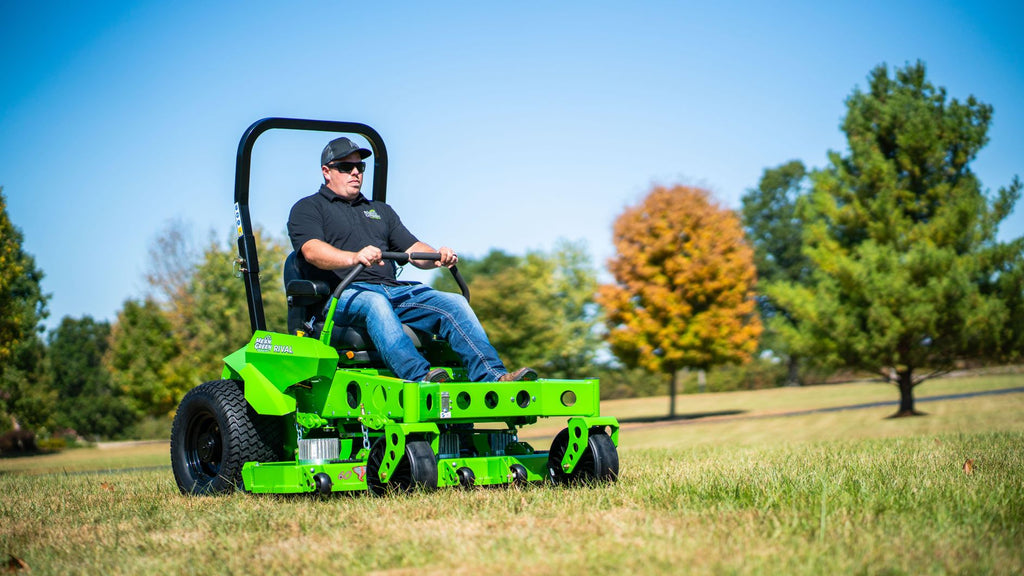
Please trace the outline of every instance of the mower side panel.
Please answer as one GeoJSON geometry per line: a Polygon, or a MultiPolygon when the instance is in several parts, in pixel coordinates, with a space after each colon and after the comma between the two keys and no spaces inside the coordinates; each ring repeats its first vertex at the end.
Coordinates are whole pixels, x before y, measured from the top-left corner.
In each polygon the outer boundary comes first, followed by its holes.
{"type": "Polygon", "coordinates": [[[491,422],[515,419],[535,421],[540,417],[573,416],[596,416],[600,415],[599,398],[599,383],[597,379],[579,380],[542,379],[537,381],[505,382],[474,382],[418,383],[406,384],[404,391],[401,416],[405,422],[491,422]]]}

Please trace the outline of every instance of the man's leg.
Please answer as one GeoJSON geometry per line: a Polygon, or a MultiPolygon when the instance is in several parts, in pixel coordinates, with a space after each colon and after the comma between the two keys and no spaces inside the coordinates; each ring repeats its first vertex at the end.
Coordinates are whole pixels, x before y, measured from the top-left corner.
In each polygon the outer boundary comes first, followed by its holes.
{"type": "Polygon", "coordinates": [[[460,295],[439,291],[420,285],[386,287],[391,296],[398,317],[402,322],[422,331],[436,333],[446,340],[463,361],[471,381],[494,381],[508,372],[488,338],[477,317],[467,301],[460,295]]]}
{"type": "Polygon", "coordinates": [[[385,363],[396,377],[406,380],[416,381],[424,379],[430,367],[428,363],[405,333],[400,320],[385,293],[379,293],[380,285],[358,285],[345,289],[336,308],[335,322],[343,326],[354,326],[365,327],[370,337],[385,363]]]}

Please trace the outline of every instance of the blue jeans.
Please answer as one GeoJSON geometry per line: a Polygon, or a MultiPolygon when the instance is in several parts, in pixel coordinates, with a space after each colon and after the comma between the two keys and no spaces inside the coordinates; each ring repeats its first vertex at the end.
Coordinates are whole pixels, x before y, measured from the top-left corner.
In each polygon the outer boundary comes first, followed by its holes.
{"type": "Polygon", "coordinates": [[[402,329],[403,323],[417,330],[438,335],[447,341],[455,353],[460,356],[471,381],[493,381],[507,372],[470,305],[461,295],[436,290],[421,284],[410,284],[395,286],[358,282],[344,290],[336,307],[335,323],[342,326],[365,327],[376,348],[391,371],[399,378],[412,381],[422,381],[430,369],[429,364],[402,329]]]}

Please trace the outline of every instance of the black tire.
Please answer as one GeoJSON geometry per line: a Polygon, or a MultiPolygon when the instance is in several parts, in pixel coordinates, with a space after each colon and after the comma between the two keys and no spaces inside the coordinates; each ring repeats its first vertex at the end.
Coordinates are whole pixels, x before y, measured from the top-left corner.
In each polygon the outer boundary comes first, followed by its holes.
{"type": "Polygon", "coordinates": [[[510,470],[512,477],[512,484],[519,485],[525,485],[528,481],[528,474],[527,469],[522,465],[517,463],[510,466],[510,470]]]}
{"type": "Polygon", "coordinates": [[[280,418],[257,415],[245,400],[241,381],[219,380],[204,383],[189,391],[182,400],[176,412],[172,427],[170,449],[172,468],[179,490],[184,494],[211,494],[226,493],[242,488],[241,470],[246,461],[271,462],[281,460],[280,452],[283,448],[283,424],[280,418]]]}
{"type": "Polygon", "coordinates": [[[436,457],[427,441],[407,441],[404,455],[397,464],[387,483],[381,483],[379,473],[385,457],[386,445],[385,438],[381,437],[373,445],[367,462],[367,481],[369,491],[375,495],[383,495],[389,492],[410,492],[417,488],[428,490],[436,489],[438,484],[438,473],[436,457]]]}
{"type": "Polygon", "coordinates": [[[460,467],[456,472],[461,487],[466,490],[474,489],[475,485],[475,479],[476,481],[475,473],[470,467],[460,467]]]}
{"type": "Polygon", "coordinates": [[[587,447],[582,453],[573,471],[567,474],[561,469],[561,461],[568,449],[569,439],[569,429],[563,429],[553,440],[549,451],[548,464],[549,478],[557,484],[573,484],[607,482],[613,482],[618,479],[619,465],[617,450],[614,444],[602,427],[589,430],[587,447]]]}

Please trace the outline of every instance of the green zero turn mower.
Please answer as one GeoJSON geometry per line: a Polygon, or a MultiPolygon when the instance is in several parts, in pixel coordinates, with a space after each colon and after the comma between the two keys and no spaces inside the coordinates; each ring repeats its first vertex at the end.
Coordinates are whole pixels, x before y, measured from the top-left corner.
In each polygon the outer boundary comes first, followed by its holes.
{"type": "MultiPolygon", "coordinates": [[[[186,393],[174,417],[170,448],[174,476],[182,493],[210,494],[240,489],[254,493],[321,493],[364,490],[376,494],[420,488],[514,484],[546,480],[558,483],[616,481],[618,474],[618,421],[600,414],[599,381],[548,379],[514,382],[466,382],[466,372],[446,342],[433,335],[406,330],[433,367],[444,367],[453,377],[452,383],[411,382],[395,378],[387,369],[364,331],[334,326],[332,318],[338,296],[359,270],[355,270],[335,287],[302,278],[291,254],[285,264],[285,285],[288,302],[288,333],[267,331],[259,282],[260,270],[248,207],[251,152],[256,139],[268,129],[282,129],[358,134],[368,139],[374,154],[373,200],[386,199],[387,153],[380,135],[368,126],[356,123],[276,118],[266,118],[251,125],[240,141],[236,163],[235,208],[241,274],[244,280],[253,335],[248,344],[225,358],[221,379],[203,383],[186,393]],[[556,435],[547,451],[538,451],[518,438],[518,428],[548,417],[567,418],[567,427],[556,435]]],[[[455,266],[451,272],[466,298],[469,291],[455,266]]],[[[403,263],[410,259],[406,253],[385,253],[385,257],[403,263]]],[[[415,259],[438,259],[438,254],[414,254],[415,259]]]]}

